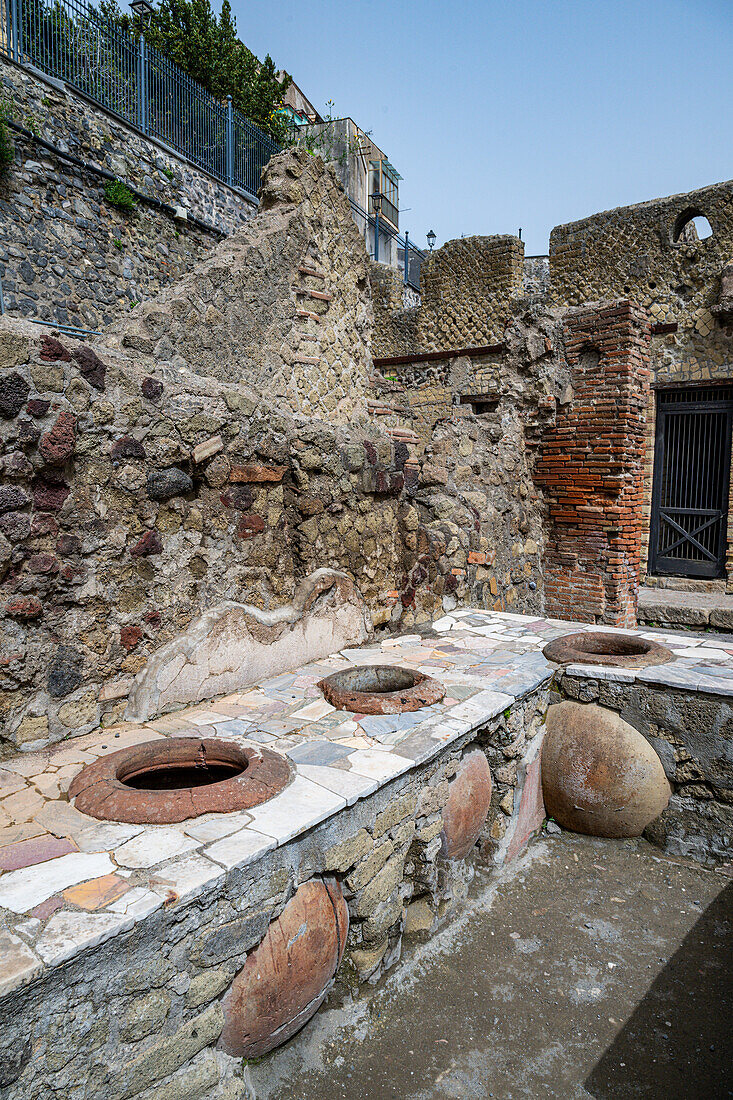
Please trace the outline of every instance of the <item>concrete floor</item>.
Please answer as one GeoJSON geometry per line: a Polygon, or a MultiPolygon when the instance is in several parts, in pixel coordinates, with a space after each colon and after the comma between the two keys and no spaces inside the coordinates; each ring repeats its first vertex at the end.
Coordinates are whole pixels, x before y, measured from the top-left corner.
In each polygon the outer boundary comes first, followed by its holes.
{"type": "Polygon", "coordinates": [[[249,1069],[258,1100],[407,1100],[557,1098],[716,1100],[733,1096],[733,1054],[731,1020],[733,885],[729,876],[688,863],[666,859],[644,841],[609,841],[564,834],[540,839],[497,881],[474,881],[473,898],[459,919],[426,944],[409,949],[396,971],[355,1002],[324,1010],[283,1048],[249,1069]]]}

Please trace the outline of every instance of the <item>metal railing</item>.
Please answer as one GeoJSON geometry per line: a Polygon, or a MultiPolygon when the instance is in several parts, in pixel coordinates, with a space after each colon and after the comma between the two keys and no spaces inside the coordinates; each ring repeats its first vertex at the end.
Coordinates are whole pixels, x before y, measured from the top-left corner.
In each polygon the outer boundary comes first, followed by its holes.
{"type": "Polygon", "coordinates": [[[256,197],[262,168],[280,146],[233,107],[230,96],[224,104],[142,38],[135,36],[104,17],[84,0],[0,0],[0,53],[19,63],[31,63],[48,75],[61,80],[145,134],[160,141],[213,176],[256,197]]]}
{"type": "Polygon", "coordinates": [[[400,236],[387,221],[378,214],[368,214],[354,199],[348,198],[355,217],[355,221],[366,241],[372,259],[376,262],[389,262],[392,249],[396,250],[396,264],[402,271],[404,284],[419,292],[421,267],[425,254],[409,240],[409,234],[405,232],[404,237],[400,236]]]}

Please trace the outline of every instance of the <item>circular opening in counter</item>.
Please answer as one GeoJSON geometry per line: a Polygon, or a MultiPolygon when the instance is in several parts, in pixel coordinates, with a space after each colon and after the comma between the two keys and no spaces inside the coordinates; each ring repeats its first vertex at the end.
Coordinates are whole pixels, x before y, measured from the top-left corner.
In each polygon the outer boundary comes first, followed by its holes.
{"type": "Polygon", "coordinates": [[[608,632],[588,631],[572,633],[553,640],[544,647],[543,652],[547,659],[560,664],[595,664],[631,668],[639,668],[665,663],[673,659],[672,651],[650,639],[608,632]]]}
{"type": "Polygon", "coordinates": [[[124,785],[139,790],[177,790],[208,785],[234,778],[243,772],[243,767],[229,764],[186,765],[145,768],[129,775],[121,775],[117,776],[124,785]]]}
{"type": "Polygon", "coordinates": [[[69,797],[75,800],[76,809],[98,819],[118,822],[159,824],[177,822],[212,812],[234,812],[263,803],[282,791],[293,778],[292,767],[286,758],[270,750],[217,739],[185,738],[166,738],[133,746],[110,754],[85,767],[73,780],[69,789],[69,797]]]}
{"type": "Polygon", "coordinates": [[[365,665],[339,671],[320,681],[318,685],[327,701],[336,708],[362,714],[383,714],[413,711],[429,706],[441,700],[445,694],[445,688],[440,682],[422,673],[398,666],[384,665],[365,665]]]}

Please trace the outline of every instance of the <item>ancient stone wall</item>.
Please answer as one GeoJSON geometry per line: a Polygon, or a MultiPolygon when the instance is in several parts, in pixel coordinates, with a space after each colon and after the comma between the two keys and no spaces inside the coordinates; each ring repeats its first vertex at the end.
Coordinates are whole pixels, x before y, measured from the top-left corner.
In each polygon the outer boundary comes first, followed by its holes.
{"type": "Polygon", "coordinates": [[[443,546],[451,568],[441,577],[434,563],[418,559],[413,571],[420,578],[427,563],[428,581],[442,596],[446,611],[462,599],[497,610],[538,610],[542,607],[545,505],[533,476],[538,444],[554,420],[557,401],[567,400],[570,373],[564,358],[562,328],[557,317],[535,308],[518,315],[505,331],[506,349],[489,354],[432,359],[380,365],[382,404],[380,412],[393,423],[416,433],[416,454],[422,457],[421,483],[414,500],[429,503],[436,518],[426,527],[433,555],[443,546]]]}
{"type": "Polygon", "coordinates": [[[522,295],[524,299],[539,302],[549,300],[550,282],[549,256],[544,255],[524,257],[524,275],[522,289],[522,295]]]}
{"type": "MultiPolygon", "coordinates": [[[[652,324],[664,327],[652,338],[650,362],[653,382],[659,385],[683,385],[715,380],[729,381],[733,377],[732,318],[719,309],[722,271],[733,255],[733,182],[725,182],[687,193],[608,211],[553,229],[550,243],[551,297],[558,304],[572,306],[622,297],[634,300],[648,310],[652,324]],[[713,234],[700,240],[691,217],[705,217],[713,234]]],[[[655,420],[653,408],[647,422],[647,458],[644,481],[642,570],[646,569],[652,496],[655,420]]],[[[729,520],[727,574],[729,591],[733,586],[733,520],[729,520]]]]}
{"type": "Polygon", "coordinates": [[[566,356],[571,369],[572,396],[544,437],[535,477],[548,496],[549,516],[545,558],[545,611],[551,616],[589,622],[605,622],[620,626],[634,626],[640,567],[642,486],[649,377],[649,325],[647,312],[628,302],[566,315],[566,356]]]}
{"type": "Polygon", "coordinates": [[[380,267],[372,276],[376,310],[374,348],[374,356],[391,356],[416,352],[449,350],[490,345],[501,341],[512,311],[512,303],[521,294],[524,273],[523,262],[523,244],[519,238],[507,235],[488,237],[475,236],[450,241],[424,259],[421,266],[421,304],[405,311],[396,290],[401,274],[397,270],[391,277],[380,267]]]}
{"type": "MultiPolygon", "coordinates": [[[[228,599],[271,610],[289,602],[298,579],[327,565],[354,578],[375,623],[420,623],[462,600],[537,607],[539,522],[535,500],[521,501],[520,458],[511,456],[516,503],[494,506],[476,484],[471,463],[492,478],[492,459],[481,454],[484,438],[471,424],[465,432],[453,426],[421,457],[409,431],[296,422],[244,385],[201,378],[155,360],[139,361],[107,347],[27,334],[12,322],[2,336],[5,432],[0,520],[2,567],[2,740],[8,746],[39,746],[111,721],[123,714],[132,679],[163,646],[181,636],[202,613],[228,599]],[[500,569],[489,571],[498,552],[500,569]]],[[[495,448],[503,429],[493,426],[495,448]]]]}
{"type": "Polygon", "coordinates": [[[299,580],[326,566],[353,577],[375,624],[412,626],[463,600],[538,608],[540,522],[536,499],[522,500],[526,459],[501,441],[514,416],[510,406],[488,427],[452,425],[425,450],[408,423],[370,398],[368,344],[370,313],[364,248],[333,172],[303,152],[274,157],[262,188],[262,212],[215,250],[199,271],[139,310],[141,314],[91,345],[43,333],[27,323],[6,321],[1,343],[4,486],[0,492],[0,555],[2,559],[3,744],[39,746],[116,719],[124,710],[131,682],[159,649],[183,635],[199,617],[227,600],[271,610],[290,603],[299,580]],[[312,334],[322,355],[300,355],[294,342],[312,334]],[[507,472],[497,477],[496,457],[507,472]]]}
{"type": "Polygon", "coordinates": [[[270,609],[289,602],[297,579],[324,565],[344,566],[356,580],[375,617],[382,606],[390,611],[401,587],[404,525],[398,505],[407,450],[376,430],[367,444],[362,435],[323,424],[297,425],[268,398],[241,384],[204,379],[155,360],[143,363],[107,348],[96,351],[77,342],[23,333],[23,323],[11,323],[2,336],[4,453],[0,509],[2,580],[2,739],[14,744],[42,743],[94,727],[104,710],[113,718],[130,687],[124,682],[143,668],[149,656],[181,633],[201,613],[228,599],[270,609]]]}
{"type": "MultiPolygon", "coordinates": [[[[403,293],[403,279],[399,270],[386,264],[372,263],[368,266],[374,316],[374,329],[372,341],[372,353],[375,357],[400,355],[417,351],[419,347],[418,325],[419,311],[414,305],[405,309],[403,293]]],[[[424,267],[420,279],[424,286],[424,267]]]]}
{"type": "Polygon", "coordinates": [[[722,269],[733,254],[733,182],[726,182],[695,191],[596,214],[580,221],[553,228],[550,240],[551,294],[559,305],[574,306],[616,298],[630,298],[649,311],[653,322],[678,322],[689,334],[707,338],[716,326],[710,309],[717,303],[722,269]],[[689,227],[689,219],[697,214],[708,218],[713,234],[701,241],[689,227]]]}
{"type": "Polygon", "coordinates": [[[135,212],[123,212],[104,199],[104,178],[68,160],[28,137],[11,130],[16,161],[0,180],[0,269],[6,308],[12,314],[96,329],[129,312],[138,302],[150,298],[197,264],[224,234],[231,232],[255,214],[257,204],[58,84],[0,58],[0,97],[8,101],[12,120],[83,163],[107,170],[154,201],[139,201],[135,212]],[[191,216],[212,227],[208,231],[156,207],[157,202],[185,208],[191,216]]]}
{"type": "Polygon", "coordinates": [[[117,326],[126,347],[184,365],[195,373],[228,382],[243,381],[294,412],[344,421],[363,407],[370,362],[368,345],[372,324],[365,246],[351,217],[348,201],[333,169],[316,156],[300,151],[273,158],[263,177],[259,214],[219,247],[195,270],[150,302],[143,303],[131,318],[117,326]]]}

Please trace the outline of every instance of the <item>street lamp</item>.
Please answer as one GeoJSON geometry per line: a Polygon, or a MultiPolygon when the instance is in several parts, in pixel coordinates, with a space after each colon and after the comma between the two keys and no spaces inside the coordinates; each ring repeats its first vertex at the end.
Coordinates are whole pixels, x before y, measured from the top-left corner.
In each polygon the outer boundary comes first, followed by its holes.
{"type": "Polygon", "coordinates": [[[432,252],[435,246],[436,236],[435,232],[431,229],[427,234],[427,240],[430,252],[432,252]]]}
{"type": "Polygon", "coordinates": [[[138,16],[143,24],[147,23],[155,13],[155,9],[153,5],[146,0],[133,0],[129,5],[134,14],[138,16]]]}

